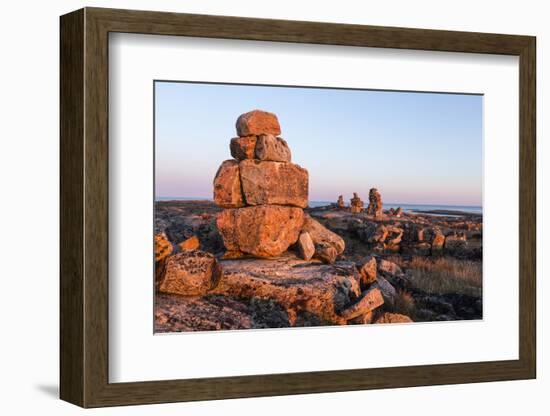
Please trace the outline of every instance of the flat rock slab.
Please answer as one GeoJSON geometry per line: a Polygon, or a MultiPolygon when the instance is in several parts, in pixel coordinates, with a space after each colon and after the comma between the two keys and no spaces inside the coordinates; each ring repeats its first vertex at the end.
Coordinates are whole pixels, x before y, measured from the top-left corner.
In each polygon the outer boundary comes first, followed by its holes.
{"type": "Polygon", "coordinates": [[[230,329],[248,329],[252,327],[252,318],[245,303],[224,297],[185,297],[174,295],[157,293],[155,300],[155,332],[203,331],[230,329]]]}
{"type": "Polygon", "coordinates": [[[339,315],[340,311],[356,300],[360,294],[360,276],[353,262],[341,261],[331,265],[323,264],[317,261],[303,261],[290,253],[282,257],[274,259],[252,259],[224,260],[220,261],[223,273],[218,286],[209,293],[223,295],[239,299],[249,299],[254,298],[272,301],[279,305],[287,312],[290,325],[295,326],[302,316],[317,317],[320,325],[345,324],[347,320],[339,315]]]}
{"type": "MultiPolygon", "coordinates": [[[[287,313],[284,309],[272,301],[259,299],[240,300],[220,295],[208,295],[200,297],[185,297],[172,294],[157,293],[155,299],[155,332],[169,332],[252,329],[269,328],[282,328],[290,326],[287,313]]],[[[314,325],[315,322],[302,321],[301,326],[314,325]]]]}

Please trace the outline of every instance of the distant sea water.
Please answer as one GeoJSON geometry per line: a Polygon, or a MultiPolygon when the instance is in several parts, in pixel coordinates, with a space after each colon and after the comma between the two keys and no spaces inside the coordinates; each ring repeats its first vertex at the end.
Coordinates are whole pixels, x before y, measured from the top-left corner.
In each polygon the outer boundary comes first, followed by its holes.
{"type": "MultiPolygon", "coordinates": [[[[424,211],[433,210],[444,210],[468,212],[478,214],[482,214],[482,207],[480,206],[445,205],[425,204],[410,204],[388,203],[384,203],[383,206],[385,209],[401,207],[405,212],[412,212],[420,210],[424,211]]],[[[212,201],[212,198],[190,197],[169,197],[162,196],[156,197],[156,201],[185,200],[205,200],[212,201]]],[[[318,207],[327,206],[336,201],[309,201],[309,206],[313,208],[318,207]]]]}

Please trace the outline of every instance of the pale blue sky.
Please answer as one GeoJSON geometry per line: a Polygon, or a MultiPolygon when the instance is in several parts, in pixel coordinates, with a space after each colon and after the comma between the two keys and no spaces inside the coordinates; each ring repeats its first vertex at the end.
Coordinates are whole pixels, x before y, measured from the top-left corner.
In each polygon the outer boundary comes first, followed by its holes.
{"type": "Polygon", "coordinates": [[[309,170],[310,200],[335,200],[342,193],[347,201],[355,191],[366,200],[370,187],[377,187],[386,203],[461,205],[482,205],[482,96],[472,95],[284,87],[166,82],[155,82],[155,128],[156,196],[211,198],[213,178],[221,162],[231,158],[228,141],[236,136],[235,121],[240,114],[257,108],[276,113],[281,124],[282,134],[291,148],[293,162],[309,170]]]}

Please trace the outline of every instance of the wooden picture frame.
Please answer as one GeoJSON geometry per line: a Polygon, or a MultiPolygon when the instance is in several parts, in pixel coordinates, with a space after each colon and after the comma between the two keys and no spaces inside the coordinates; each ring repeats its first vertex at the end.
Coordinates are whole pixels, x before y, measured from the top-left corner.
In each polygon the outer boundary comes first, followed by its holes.
{"type": "Polygon", "coordinates": [[[61,155],[60,338],[60,395],[62,399],[83,407],[92,407],[312,393],[536,378],[536,295],[535,286],[536,210],[535,147],[536,109],[535,68],[536,39],[529,36],[506,35],[245,18],[92,8],[85,8],[60,17],[60,61],[61,71],[60,112],[61,155]],[[519,57],[520,182],[519,325],[519,359],[515,360],[298,373],[126,383],[109,383],[108,374],[108,52],[108,34],[114,32],[251,40],[493,54],[514,55],[519,57]]]}

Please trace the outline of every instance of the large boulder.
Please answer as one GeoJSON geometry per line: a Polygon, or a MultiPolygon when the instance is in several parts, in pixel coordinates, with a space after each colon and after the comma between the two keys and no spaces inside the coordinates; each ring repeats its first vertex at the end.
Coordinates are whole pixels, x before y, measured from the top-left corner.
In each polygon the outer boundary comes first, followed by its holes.
{"type": "Polygon", "coordinates": [[[236,128],[238,136],[243,136],[267,134],[277,136],[281,134],[280,126],[276,115],[275,114],[259,110],[255,110],[245,113],[238,117],[236,124],[236,128]]]}
{"type": "Polygon", "coordinates": [[[235,209],[227,209],[218,214],[217,221],[217,226],[227,250],[246,253],[261,257],[275,257],[283,253],[289,246],[297,241],[304,221],[304,215],[302,209],[298,208],[273,205],[262,205],[235,209]]]}
{"type": "Polygon", "coordinates": [[[260,160],[270,161],[291,162],[291,152],[286,141],[282,138],[271,135],[260,135],[257,140],[257,143],[255,149],[255,157],[260,160]]]}
{"type": "Polygon", "coordinates": [[[247,136],[243,137],[238,137],[231,139],[230,144],[230,150],[231,154],[235,159],[240,160],[249,159],[253,159],[255,155],[255,151],[257,140],[257,136],[247,136]]]}
{"type": "Polygon", "coordinates": [[[264,205],[268,204],[285,205],[289,205],[304,208],[308,206],[308,171],[293,163],[250,160],[244,160],[239,163],[240,169],[240,176],[245,200],[247,205],[264,205]]]}
{"type": "Polygon", "coordinates": [[[270,300],[280,305],[287,311],[291,325],[297,325],[301,316],[317,317],[320,325],[325,324],[345,324],[347,320],[338,313],[360,296],[359,275],[353,262],[340,262],[336,265],[329,265],[302,260],[293,255],[287,254],[276,259],[254,259],[222,260],[223,275],[218,286],[211,292],[239,299],[249,299],[256,298],[270,300]]]}
{"type": "Polygon", "coordinates": [[[221,276],[222,271],[216,259],[212,254],[196,250],[193,251],[184,251],[170,257],[166,260],[164,273],[159,283],[158,288],[159,292],[169,293],[187,296],[196,296],[203,295],[216,286],[221,276]]]}
{"type": "Polygon", "coordinates": [[[235,208],[244,206],[243,196],[241,190],[241,183],[239,171],[239,163],[234,160],[226,160],[221,165],[216,174],[214,181],[214,201],[218,206],[226,208],[235,208]]]}
{"type": "Polygon", "coordinates": [[[303,226],[302,230],[309,233],[314,244],[318,245],[322,243],[326,243],[330,246],[334,247],[337,255],[339,255],[343,253],[345,249],[345,243],[343,239],[337,234],[331,231],[309,215],[305,215],[303,226]]]}

